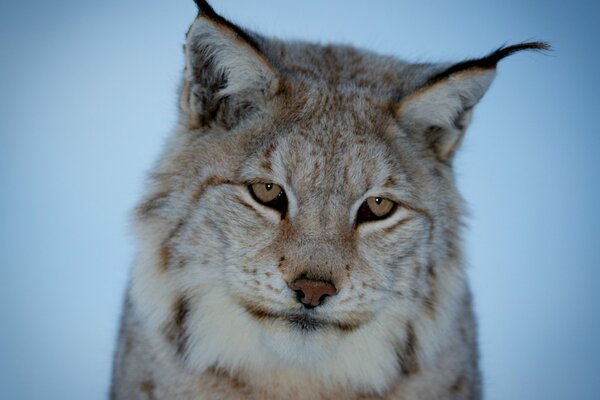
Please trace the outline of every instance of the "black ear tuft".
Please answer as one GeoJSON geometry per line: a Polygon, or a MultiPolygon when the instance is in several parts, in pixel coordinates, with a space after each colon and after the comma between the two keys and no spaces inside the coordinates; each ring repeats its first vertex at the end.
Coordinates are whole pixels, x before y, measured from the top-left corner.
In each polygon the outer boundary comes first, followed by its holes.
{"type": "Polygon", "coordinates": [[[499,61],[513,54],[525,50],[542,51],[551,51],[552,49],[548,43],[544,42],[526,42],[508,46],[503,46],[492,52],[486,56],[478,59],[471,59],[457,63],[429,78],[424,86],[432,85],[451,76],[456,73],[474,68],[487,69],[491,69],[496,67],[499,61]]]}

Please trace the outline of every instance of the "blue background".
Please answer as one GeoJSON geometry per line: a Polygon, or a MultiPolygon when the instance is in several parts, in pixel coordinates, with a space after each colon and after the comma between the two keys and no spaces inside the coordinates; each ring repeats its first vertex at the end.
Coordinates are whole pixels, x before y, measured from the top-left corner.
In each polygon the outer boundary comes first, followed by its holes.
{"type": "MultiPolygon", "coordinates": [[[[285,37],[350,43],[417,61],[457,60],[481,55],[506,42],[539,39],[550,41],[556,50],[551,55],[519,54],[501,63],[497,79],[479,106],[456,164],[459,185],[471,208],[465,240],[478,317],[486,399],[600,399],[599,233],[600,190],[598,186],[600,134],[597,121],[600,96],[598,73],[599,6],[593,1],[380,1],[376,2],[322,1],[213,1],[215,8],[231,19],[264,33],[285,37]]],[[[0,399],[106,399],[121,301],[134,248],[128,232],[128,213],[141,193],[145,172],[150,168],[175,120],[177,84],[182,66],[181,46],[186,29],[196,14],[192,1],[2,1],[0,16],[0,399]]]]}

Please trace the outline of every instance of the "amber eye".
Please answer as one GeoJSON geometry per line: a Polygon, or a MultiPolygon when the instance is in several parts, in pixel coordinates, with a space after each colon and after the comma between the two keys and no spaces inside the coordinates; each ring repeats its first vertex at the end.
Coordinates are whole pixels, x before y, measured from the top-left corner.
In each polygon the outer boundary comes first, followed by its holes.
{"type": "Polygon", "coordinates": [[[368,197],[360,207],[357,214],[357,223],[379,220],[384,219],[392,215],[397,207],[396,203],[388,199],[381,197],[368,197]]]}
{"type": "Polygon", "coordinates": [[[280,212],[283,218],[286,212],[288,203],[285,193],[279,185],[272,183],[256,183],[248,186],[250,193],[257,202],[261,204],[274,209],[280,212]]]}

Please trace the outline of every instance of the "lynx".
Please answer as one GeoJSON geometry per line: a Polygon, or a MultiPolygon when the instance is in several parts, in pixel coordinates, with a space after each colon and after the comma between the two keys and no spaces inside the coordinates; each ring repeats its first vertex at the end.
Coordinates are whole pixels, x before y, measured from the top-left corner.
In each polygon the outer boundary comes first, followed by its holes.
{"type": "Polygon", "coordinates": [[[184,75],[180,85],[180,118],[149,178],[147,192],[133,214],[139,248],[130,276],[113,371],[111,399],[481,399],[476,329],[460,244],[463,204],[455,186],[452,163],[475,106],[493,81],[498,61],[520,50],[547,50],[546,43],[530,42],[501,48],[482,58],[453,63],[416,64],[346,46],[275,40],[241,28],[216,13],[206,1],[195,0],[200,12],[186,34],[184,75]]]}

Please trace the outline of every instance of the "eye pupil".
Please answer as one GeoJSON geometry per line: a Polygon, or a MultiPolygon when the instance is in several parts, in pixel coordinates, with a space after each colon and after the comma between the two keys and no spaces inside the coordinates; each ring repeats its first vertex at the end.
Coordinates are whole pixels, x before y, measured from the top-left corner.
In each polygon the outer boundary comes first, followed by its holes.
{"type": "Polygon", "coordinates": [[[271,183],[267,183],[265,186],[267,191],[271,191],[273,187],[273,184],[271,183]]]}
{"type": "Polygon", "coordinates": [[[376,197],[374,201],[375,201],[376,204],[380,205],[382,201],[382,198],[380,197],[376,197]]]}

